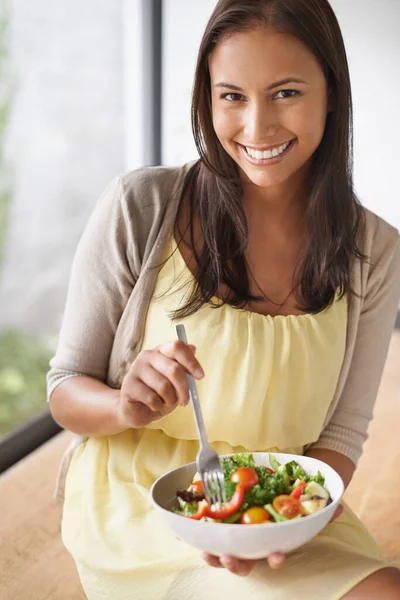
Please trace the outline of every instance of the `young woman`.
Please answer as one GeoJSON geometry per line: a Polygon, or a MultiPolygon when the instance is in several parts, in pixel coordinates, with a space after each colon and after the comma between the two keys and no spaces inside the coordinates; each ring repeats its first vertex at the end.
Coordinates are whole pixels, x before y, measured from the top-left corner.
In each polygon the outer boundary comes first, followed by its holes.
{"type": "Polygon", "coordinates": [[[66,478],[62,536],[75,561],[89,600],[155,599],[175,600],[227,598],[259,600],[400,598],[400,573],[386,563],[371,536],[348,507],[319,536],[288,558],[276,553],[261,561],[241,561],[232,556],[203,556],[173,536],[150,507],[147,496],[151,483],[165,471],[196,459],[198,440],[186,386],[186,371],[197,377],[208,435],[218,453],[276,450],[313,456],[333,466],[348,485],[360,456],[382,372],[400,296],[400,249],[398,232],[359,204],[352,189],[352,107],[348,65],[339,25],[327,0],[220,0],[211,16],[200,46],[193,91],[193,128],[200,159],[177,168],[145,168],[123,176],[110,185],[96,207],[76,252],[59,345],[48,377],[51,412],[58,423],[80,436],[67,454],[61,471],[60,494],[66,478]],[[192,346],[176,342],[175,323],[184,321],[192,346]]]}

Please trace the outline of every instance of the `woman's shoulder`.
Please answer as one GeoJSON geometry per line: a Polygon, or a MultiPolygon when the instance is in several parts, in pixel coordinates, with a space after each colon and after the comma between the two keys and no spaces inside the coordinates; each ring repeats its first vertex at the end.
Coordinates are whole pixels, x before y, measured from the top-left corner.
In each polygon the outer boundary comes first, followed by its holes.
{"type": "Polygon", "coordinates": [[[174,166],[147,166],[136,169],[126,173],[120,176],[119,181],[122,193],[126,201],[127,206],[132,210],[138,209],[140,212],[147,208],[151,208],[155,209],[159,206],[165,204],[175,192],[179,192],[185,180],[187,174],[190,169],[197,161],[193,160],[182,165],[174,166]]]}
{"type": "Polygon", "coordinates": [[[369,257],[371,264],[376,265],[391,262],[395,254],[400,255],[400,237],[399,232],[395,227],[373,212],[363,207],[364,220],[363,237],[361,251],[369,257]]]}

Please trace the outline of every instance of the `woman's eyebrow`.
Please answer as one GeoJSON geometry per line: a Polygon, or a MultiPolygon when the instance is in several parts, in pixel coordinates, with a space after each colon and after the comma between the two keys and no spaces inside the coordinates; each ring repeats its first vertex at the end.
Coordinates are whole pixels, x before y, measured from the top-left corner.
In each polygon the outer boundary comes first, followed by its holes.
{"type": "MultiPolygon", "coordinates": [[[[269,91],[277,87],[291,83],[303,84],[307,84],[307,82],[299,78],[289,77],[284,79],[277,81],[264,88],[264,91],[269,91]]],[[[217,88],[221,87],[231,89],[237,91],[243,91],[243,89],[236,85],[222,81],[217,83],[212,86],[217,88]]]]}

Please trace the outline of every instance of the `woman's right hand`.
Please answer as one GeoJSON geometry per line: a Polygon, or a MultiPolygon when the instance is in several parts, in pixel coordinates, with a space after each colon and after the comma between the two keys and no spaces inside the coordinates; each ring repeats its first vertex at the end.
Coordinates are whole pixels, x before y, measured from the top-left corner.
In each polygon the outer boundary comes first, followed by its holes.
{"type": "Polygon", "coordinates": [[[187,345],[180,341],[174,341],[168,344],[158,347],[153,350],[145,350],[140,353],[132,364],[122,383],[119,399],[117,405],[117,418],[122,428],[140,428],[170,413],[178,406],[186,406],[189,400],[187,381],[186,377],[188,372],[197,379],[201,379],[204,375],[203,369],[195,357],[195,346],[187,345]]]}

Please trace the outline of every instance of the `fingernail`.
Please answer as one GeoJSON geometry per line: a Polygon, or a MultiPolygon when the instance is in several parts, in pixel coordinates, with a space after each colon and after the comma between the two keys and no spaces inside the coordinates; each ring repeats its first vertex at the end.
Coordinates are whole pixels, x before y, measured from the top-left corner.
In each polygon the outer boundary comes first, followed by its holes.
{"type": "Polygon", "coordinates": [[[197,368],[196,368],[194,372],[196,377],[196,378],[200,379],[204,377],[204,370],[199,367],[197,368]]]}

